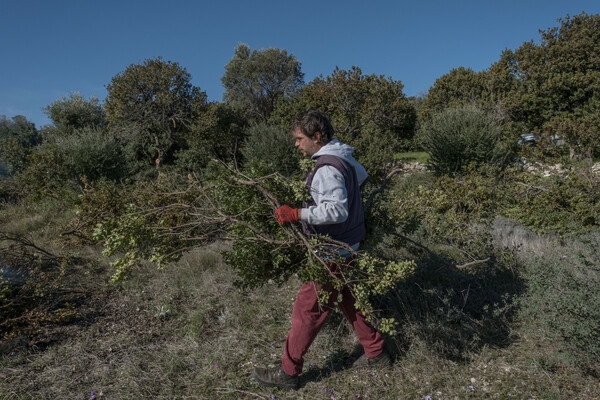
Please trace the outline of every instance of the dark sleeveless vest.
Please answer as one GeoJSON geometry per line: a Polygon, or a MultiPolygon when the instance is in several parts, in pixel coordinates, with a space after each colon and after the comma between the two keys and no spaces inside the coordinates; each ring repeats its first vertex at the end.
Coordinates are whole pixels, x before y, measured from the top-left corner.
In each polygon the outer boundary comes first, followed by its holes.
{"type": "MultiPolygon", "coordinates": [[[[338,170],[343,176],[348,197],[348,217],[346,221],[337,224],[319,225],[312,225],[302,220],[303,231],[309,236],[313,234],[328,235],[333,239],[351,245],[359,242],[364,239],[366,232],[364,221],[364,214],[359,184],[358,183],[356,173],[352,165],[339,157],[331,155],[323,155],[318,157],[314,169],[307,176],[306,184],[310,191],[314,175],[319,168],[326,165],[332,166],[338,170]]],[[[303,209],[316,205],[314,200],[311,195],[311,199],[303,203],[303,209]]]]}

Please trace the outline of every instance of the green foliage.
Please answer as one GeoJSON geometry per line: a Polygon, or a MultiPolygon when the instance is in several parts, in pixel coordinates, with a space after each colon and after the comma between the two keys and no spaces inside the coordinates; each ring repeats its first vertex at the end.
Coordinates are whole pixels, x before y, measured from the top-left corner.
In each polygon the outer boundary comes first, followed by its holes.
{"type": "Polygon", "coordinates": [[[19,183],[27,192],[39,197],[50,196],[56,198],[67,199],[72,198],[72,190],[76,183],[72,174],[67,165],[65,154],[54,144],[46,144],[38,146],[28,159],[27,167],[16,177],[19,183]]]}
{"type": "Polygon", "coordinates": [[[24,169],[27,163],[27,159],[33,148],[41,143],[42,139],[34,124],[28,121],[25,117],[18,115],[9,120],[3,114],[0,118],[0,146],[1,160],[8,173],[13,174],[17,173],[24,169]]]}
{"type": "Polygon", "coordinates": [[[245,165],[247,169],[254,170],[259,170],[266,174],[279,171],[286,176],[292,176],[298,174],[298,164],[300,160],[300,152],[293,148],[293,141],[289,130],[265,124],[260,124],[249,127],[246,139],[243,144],[242,153],[245,159],[245,165]]]}
{"type": "Polygon", "coordinates": [[[543,139],[538,145],[546,147],[551,146],[551,137],[557,135],[567,141],[572,153],[587,157],[599,157],[600,119],[597,111],[600,106],[600,72],[596,55],[600,52],[600,14],[590,15],[584,13],[559,19],[559,26],[540,31],[541,36],[540,45],[528,40],[515,50],[504,50],[498,61],[484,71],[476,72],[464,67],[455,68],[438,79],[420,104],[419,119],[422,124],[444,109],[472,104],[486,111],[496,122],[502,123],[507,140],[517,141],[519,134],[533,132],[543,139]]]}
{"type": "Polygon", "coordinates": [[[234,51],[235,55],[225,66],[226,71],[221,80],[225,89],[223,100],[229,103],[250,120],[258,122],[266,122],[280,99],[293,94],[304,84],[301,69],[301,64],[293,54],[288,55],[286,50],[271,48],[251,51],[248,45],[241,43],[234,51]]]}
{"type": "Polygon", "coordinates": [[[519,174],[507,190],[505,197],[505,204],[504,212],[535,232],[544,233],[553,232],[562,235],[571,235],[583,232],[600,225],[600,181],[597,176],[575,170],[565,177],[551,177],[545,178],[539,175],[531,174],[519,174]]]}
{"type": "Polygon", "coordinates": [[[188,133],[194,117],[206,104],[206,94],[190,83],[191,77],[185,68],[174,62],[164,61],[160,57],[156,59],[148,59],[142,64],[132,64],[124,71],[114,76],[107,86],[108,93],[105,103],[106,114],[112,132],[130,144],[129,148],[133,152],[127,156],[134,160],[142,158],[150,165],[161,166],[177,147],[183,137],[188,133]]]}
{"type": "Polygon", "coordinates": [[[117,257],[110,264],[116,269],[111,280],[118,281],[126,277],[134,267],[138,266],[143,260],[149,260],[160,267],[180,258],[183,250],[203,243],[200,237],[207,228],[201,224],[194,226],[190,223],[194,219],[192,206],[198,204],[200,194],[195,187],[179,176],[165,173],[159,175],[157,179],[147,182],[136,182],[135,185],[111,184],[104,182],[86,187],[85,194],[80,197],[77,225],[86,227],[83,233],[104,244],[104,254],[117,257]]]}
{"type": "Polygon", "coordinates": [[[156,263],[159,267],[167,263],[176,259],[176,257],[169,257],[161,252],[162,248],[156,245],[157,235],[155,231],[148,229],[149,221],[143,215],[136,211],[135,205],[131,204],[127,207],[125,214],[116,218],[111,218],[103,223],[99,223],[93,233],[92,238],[96,240],[102,240],[105,248],[103,254],[107,256],[111,256],[122,252],[116,260],[110,263],[115,270],[111,280],[116,281],[123,279],[130,272],[131,268],[138,264],[141,259],[147,258],[156,263]]]}
{"type": "Polygon", "coordinates": [[[62,97],[44,108],[44,111],[52,121],[58,132],[54,133],[63,136],[70,135],[76,130],[80,130],[86,128],[95,128],[104,125],[105,114],[102,106],[98,98],[92,97],[87,101],[80,93],[70,93],[68,98],[62,97]]]}
{"type": "Polygon", "coordinates": [[[124,176],[126,171],[121,147],[115,137],[98,128],[85,128],[81,130],[73,131],[70,135],[57,137],[54,142],[59,152],[63,154],[67,168],[74,179],[86,178],[93,181],[103,178],[114,179],[118,179],[124,176]]]}
{"type": "Polygon", "coordinates": [[[175,153],[177,167],[186,172],[194,172],[198,174],[206,167],[211,160],[217,159],[227,163],[237,159],[240,155],[239,150],[244,137],[244,131],[246,124],[243,118],[228,105],[223,103],[209,103],[195,119],[190,131],[183,136],[184,143],[181,149],[175,153]]]}
{"type": "Polygon", "coordinates": [[[336,136],[342,141],[356,148],[355,156],[360,163],[364,165],[372,178],[378,179],[387,173],[390,165],[394,163],[394,154],[409,148],[414,131],[416,116],[414,108],[402,91],[403,83],[382,76],[372,75],[364,75],[359,67],[353,67],[349,70],[335,69],[331,75],[325,78],[319,76],[307,85],[294,97],[281,103],[271,118],[272,123],[287,127],[295,114],[299,112],[314,109],[326,113],[334,126],[336,136]]]}
{"type": "Polygon", "coordinates": [[[443,111],[448,108],[460,108],[461,106],[472,105],[484,106],[489,94],[486,84],[486,76],[485,72],[475,72],[469,68],[459,67],[437,79],[434,84],[430,89],[420,109],[420,119],[424,121],[428,120],[434,115],[443,111]]]}
{"type": "Polygon", "coordinates": [[[458,108],[447,109],[435,115],[420,128],[419,137],[423,147],[431,156],[430,164],[437,174],[450,174],[463,172],[468,166],[473,165],[477,166],[497,162],[502,155],[499,147],[501,128],[484,112],[473,106],[466,106],[458,108]]]}
{"type": "Polygon", "coordinates": [[[589,15],[584,12],[576,16],[559,19],[560,26],[540,31],[542,43],[526,42],[513,52],[507,50],[503,55],[503,69],[515,76],[518,82],[504,97],[505,108],[509,113],[513,121],[525,123],[528,129],[537,133],[546,138],[548,144],[550,136],[557,135],[563,137],[575,152],[587,156],[597,156],[599,151],[600,123],[597,111],[600,106],[600,71],[596,54],[600,53],[600,15],[589,15]]]}
{"type": "MultiPolygon", "coordinates": [[[[123,192],[100,186],[95,190],[86,189],[86,194],[82,196],[79,217],[88,228],[94,226],[92,238],[103,243],[106,255],[116,257],[111,264],[115,269],[113,280],[120,280],[145,259],[161,266],[178,259],[187,250],[218,239],[231,241],[231,249],[222,252],[225,260],[239,275],[238,286],[245,288],[254,288],[270,282],[281,284],[297,273],[304,281],[314,281],[323,286],[338,288],[348,285],[360,292],[360,304],[371,319],[378,313],[370,305],[370,297],[382,294],[407,277],[415,267],[412,263],[385,259],[367,252],[357,254],[357,267],[340,274],[331,269],[330,261],[339,259],[335,249],[346,246],[325,237],[307,237],[294,225],[279,226],[273,214],[279,204],[299,204],[308,194],[302,179],[294,180],[277,173],[264,176],[255,171],[239,171],[224,164],[214,163],[205,172],[204,181],[197,181],[190,175],[187,182],[172,174],[160,174],[158,181],[145,184],[137,183],[136,187],[123,192]],[[128,199],[126,207],[114,200],[124,196],[128,199]],[[102,203],[112,204],[108,209],[102,203]]],[[[382,328],[392,330],[394,321],[384,318],[382,328]]]]}
{"type": "Polygon", "coordinates": [[[35,148],[28,159],[27,166],[16,177],[17,181],[27,192],[40,197],[48,196],[67,199],[74,202],[73,192],[83,190],[84,183],[104,179],[117,180],[125,176],[127,171],[120,144],[115,138],[99,128],[85,128],[81,130],[75,130],[64,136],[60,135],[54,136],[52,140],[35,148]]]}
{"type": "MultiPolygon", "coordinates": [[[[359,257],[355,270],[351,271],[353,279],[357,279],[358,283],[352,286],[352,291],[356,299],[356,306],[368,320],[372,320],[377,316],[372,299],[375,296],[383,296],[394,290],[399,283],[403,283],[414,275],[416,268],[416,264],[412,261],[407,260],[399,261],[386,260],[374,257],[367,253],[359,257]]],[[[379,323],[379,331],[392,335],[397,334],[397,322],[395,318],[391,317],[382,317],[379,323]]]]}

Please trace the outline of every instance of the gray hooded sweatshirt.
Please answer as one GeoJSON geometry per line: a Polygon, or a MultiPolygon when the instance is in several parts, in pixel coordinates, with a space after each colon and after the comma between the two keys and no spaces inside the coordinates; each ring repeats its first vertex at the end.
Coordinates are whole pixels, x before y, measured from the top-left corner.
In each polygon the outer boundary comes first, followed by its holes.
{"type": "MultiPolygon", "coordinates": [[[[343,175],[334,167],[329,165],[325,165],[317,169],[313,177],[311,186],[310,193],[316,205],[301,209],[301,220],[306,222],[311,225],[323,225],[336,224],[345,222],[348,217],[348,195],[343,175]]],[[[354,159],[353,154],[354,148],[335,139],[333,139],[311,157],[316,158],[323,155],[332,155],[341,158],[353,167],[356,173],[358,185],[360,186],[368,176],[365,168],[354,159]]],[[[354,250],[358,250],[359,242],[351,246],[354,250]]]]}

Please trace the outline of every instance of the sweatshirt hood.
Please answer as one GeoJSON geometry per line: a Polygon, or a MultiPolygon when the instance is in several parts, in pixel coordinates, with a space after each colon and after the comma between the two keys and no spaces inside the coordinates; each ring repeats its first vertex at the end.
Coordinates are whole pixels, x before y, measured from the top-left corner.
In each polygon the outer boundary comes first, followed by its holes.
{"type": "Polygon", "coordinates": [[[358,184],[361,185],[368,176],[366,170],[353,156],[354,148],[334,138],[311,157],[314,159],[324,155],[331,155],[339,157],[354,167],[357,175],[358,184]]]}

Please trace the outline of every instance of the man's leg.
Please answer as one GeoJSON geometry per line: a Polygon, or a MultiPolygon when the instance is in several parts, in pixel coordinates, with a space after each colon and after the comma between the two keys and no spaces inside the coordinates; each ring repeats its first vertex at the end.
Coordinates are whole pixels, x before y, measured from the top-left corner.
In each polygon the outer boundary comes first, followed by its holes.
{"type": "Polygon", "coordinates": [[[341,292],[342,294],[342,301],[338,306],[353,327],[360,342],[364,349],[365,356],[370,359],[377,357],[384,351],[384,340],[380,333],[368,322],[364,316],[355,306],[355,299],[348,287],[344,287],[341,292]]]}
{"type": "MultiPolygon", "coordinates": [[[[312,343],[325,322],[331,310],[330,305],[320,306],[317,293],[321,288],[317,285],[311,282],[302,284],[293,307],[292,318],[292,326],[285,343],[285,349],[282,359],[282,368],[288,374],[293,376],[301,374],[304,360],[303,357],[312,343]]],[[[337,293],[333,292],[330,297],[330,303],[337,297],[337,293]]]]}

